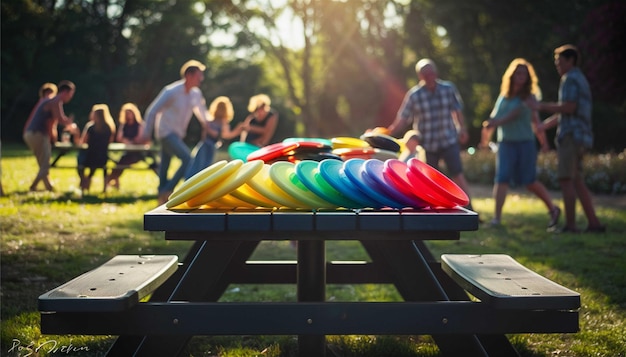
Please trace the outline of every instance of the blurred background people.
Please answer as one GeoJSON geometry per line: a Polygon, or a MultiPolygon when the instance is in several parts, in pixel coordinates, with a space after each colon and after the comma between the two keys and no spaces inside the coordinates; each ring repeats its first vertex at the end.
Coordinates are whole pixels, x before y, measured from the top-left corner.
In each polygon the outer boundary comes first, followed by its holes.
{"type": "Polygon", "coordinates": [[[279,118],[279,114],[271,108],[271,101],[268,95],[263,94],[259,94],[249,98],[248,110],[250,113],[244,122],[244,132],[242,135],[242,141],[261,147],[265,146],[269,144],[277,128],[279,118]]]}
{"type": "Polygon", "coordinates": [[[25,128],[23,138],[26,143],[37,159],[39,170],[30,187],[30,191],[36,191],[40,182],[43,182],[46,190],[50,191],[54,190],[49,178],[49,174],[52,145],[52,137],[51,128],[58,123],[64,126],[70,130],[76,130],[76,126],[73,122],[73,118],[66,116],[63,109],[63,105],[71,101],[74,95],[76,88],[73,82],[64,80],[58,83],[58,91],[56,95],[40,101],[33,110],[33,114],[25,128]]]}
{"type": "Polygon", "coordinates": [[[243,123],[239,123],[234,129],[231,129],[230,124],[234,116],[234,109],[232,103],[228,97],[224,96],[219,96],[210,104],[207,115],[208,119],[208,126],[218,134],[214,137],[210,133],[206,133],[205,137],[197,144],[192,153],[192,160],[184,179],[187,179],[213,163],[216,148],[221,146],[221,140],[230,140],[240,135],[243,129],[243,123]]]}
{"type": "MultiPolygon", "coordinates": [[[[90,120],[85,126],[81,136],[77,143],[78,145],[87,144],[87,148],[80,151],[77,160],[77,168],[80,181],[80,187],[82,191],[89,191],[92,178],[97,168],[103,169],[106,175],[106,166],[108,159],[108,146],[114,139],[116,129],[114,121],[110,113],[108,105],[104,104],[97,104],[93,106],[89,116],[90,120]],[[86,174],[87,169],[90,171],[86,174]]],[[[103,182],[103,192],[106,192],[106,176],[102,176],[105,178],[103,182]]]]}
{"type": "Polygon", "coordinates": [[[217,133],[208,126],[206,103],[199,86],[204,79],[205,65],[195,60],[189,60],[181,66],[180,73],[181,79],[164,87],[147,109],[145,115],[145,129],[142,135],[142,142],[148,142],[154,129],[156,138],[160,143],[160,154],[158,200],[159,205],[165,203],[178,183],[184,176],[191,161],[191,151],[184,141],[189,123],[194,114],[202,127],[204,135],[210,135],[217,138],[217,133]],[[168,176],[172,157],[180,158],[181,164],[172,177],[168,176]]]}
{"type": "MultiPolygon", "coordinates": [[[[137,106],[133,103],[125,103],[120,110],[118,121],[118,125],[115,141],[121,143],[130,145],[135,144],[142,144],[142,138],[144,127],[142,116],[137,106]]],[[[143,159],[143,154],[139,152],[125,152],[117,163],[116,167],[112,171],[107,178],[107,185],[119,189],[119,179],[123,172],[124,168],[137,162],[143,159]]]]}
{"type": "Polygon", "coordinates": [[[538,112],[530,108],[526,101],[533,101],[541,96],[534,68],[529,62],[521,58],[516,58],[509,65],[502,78],[500,92],[489,119],[483,123],[482,147],[487,147],[494,129],[497,128],[497,136],[498,148],[496,160],[496,172],[494,181],[493,194],[495,202],[494,218],[490,221],[490,225],[500,225],[503,207],[506,199],[509,183],[523,185],[531,192],[541,199],[546,206],[549,216],[548,229],[555,227],[558,222],[561,211],[559,207],[555,206],[545,186],[536,178],[537,150],[535,140],[536,135],[543,151],[549,150],[545,132],[536,128],[540,122],[538,112]]]}

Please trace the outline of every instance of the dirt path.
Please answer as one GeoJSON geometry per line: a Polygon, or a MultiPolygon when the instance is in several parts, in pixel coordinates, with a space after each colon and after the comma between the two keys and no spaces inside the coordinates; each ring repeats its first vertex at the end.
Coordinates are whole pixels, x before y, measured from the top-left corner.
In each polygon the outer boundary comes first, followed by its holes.
{"type": "MultiPolygon", "coordinates": [[[[597,205],[626,209],[626,195],[617,195],[595,194],[593,195],[594,203],[597,205]]],[[[492,197],[492,186],[477,184],[470,184],[470,188],[472,197],[481,198],[488,198],[492,197]]],[[[523,196],[532,196],[534,195],[523,188],[517,188],[513,189],[510,189],[509,194],[513,193],[523,196]]],[[[561,200],[562,196],[560,191],[549,191],[554,200],[561,200]]]]}

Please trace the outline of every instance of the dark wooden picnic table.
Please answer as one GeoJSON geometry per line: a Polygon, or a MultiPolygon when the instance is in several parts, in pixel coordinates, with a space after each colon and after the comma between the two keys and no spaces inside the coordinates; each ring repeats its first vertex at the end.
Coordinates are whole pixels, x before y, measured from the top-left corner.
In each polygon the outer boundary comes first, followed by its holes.
{"type": "Polygon", "coordinates": [[[435,258],[423,242],[427,240],[458,240],[462,231],[478,230],[477,214],[464,208],[421,210],[356,210],[308,211],[268,209],[195,210],[170,210],[162,206],[144,214],[144,230],[165,232],[165,239],[195,242],[174,273],[156,289],[148,301],[121,308],[106,302],[98,306],[69,296],[66,301],[51,292],[40,297],[43,333],[120,334],[108,355],[177,356],[193,335],[298,335],[298,356],[322,356],[326,354],[325,335],[431,335],[442,352],[451,356],[496,356],[518,355],[504,334],[530,332],[577,332],[579,295],[529,271],[505,256],[443,256],[444,264],[435,258]],[[395,286],[404,300],[399,302],[327,302],[325,294],[327,284],[357,284],[362,283],[389,283],[395,286]],[[297,302],[217,302],[232,283],[280,284],[297,284],[297,302]],[[297,240],[297,262],[253,262],[250,257],[260,243],[269,240],[297,240]],[[336,240],[354,240],[363,245],[371,260],[364,262],[327,262],[324,243],[336,240]],[[496,283],[480,281],[481,277],[491,274],[502,280],[496,283]],[[480,300],[471,300],[466,291],[472,291],[480,300]]]}
{"type": "MultiPolygon", "coordinates": [[[[110,143],[108,147],[109,155],[109,160],[116,165],[123,153],[130,152],[139,153],[141,156],[141,161],[145,163],[145,167],[141,167],[141,169],[150,169],[157,172],[159,163],[158,158],[159,148],[151,145],[137,144],[110,143]]],[[[76,165],[66,166],[60,167],[57,162],[65,155],[73,151],[87,150],[88,146],[87,144],[76,145],[70,142],[56,142],[52,150],[56,151],[56,155],[51,162],[51,168],[76,168],[76,165]]],[[[123,167],[125,169],[139,169],[140,167],[131,165],[123,167]]]]}

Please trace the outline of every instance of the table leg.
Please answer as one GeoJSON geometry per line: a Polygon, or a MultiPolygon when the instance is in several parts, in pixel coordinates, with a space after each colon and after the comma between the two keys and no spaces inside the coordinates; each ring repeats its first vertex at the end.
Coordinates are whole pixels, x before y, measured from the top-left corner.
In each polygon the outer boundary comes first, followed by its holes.
{"type": "MultiPolygon", "coordinates": [[[[178,271],[153,294],[151,301],[217,301],[228,286],[228,271],[245,263],[260,242],[256,241],[241,242],[233,241],[226,241],[206,242],[199,241],[193,245],[178,271]]],[[[177,356],[192,336],[119,336],[107,353],[108,356],[177,356]]]]}
{"type": "MultiPolygon", "coordinates": [[[[391,240],[387,241],[361,241],[373,261],[386,265],[398,291],[406,301],[450,301],[449,296],[431,268],[428,259],[433,257],[424,244],[420,245],[410,241],[391,240]],[[421,249],[425,249],[424,254],[421,249]]],[[[449,356],[487,356],[488,354],[478,337],[474,335],[432,335],[433,338],[444,355],[449,356]]]]}
{"type": "Polygon", "coordinates": [[[57,155],[50,164],[50,167],[56,167],[56,165],[60,158],[66,154],[70,150],[60,149],[57,155]]]}
{"type": "MultiPolygon", "coordinates": [[[[316,302],[325,301],[326,270],[325,247],[325,243],[323,240],[315,241],[304,241],[298,241],[298,247],[297,254],[298,258],[297,277],[297,293],[298,301],[303,302],[316,302]]],[[[298,356],[303,357],[321,357],[325,356],[325,335],[298,335],[298,356]]],[[[316,324],[316,316],[310,316],[307,321],[308,324],[316,324]]]]}

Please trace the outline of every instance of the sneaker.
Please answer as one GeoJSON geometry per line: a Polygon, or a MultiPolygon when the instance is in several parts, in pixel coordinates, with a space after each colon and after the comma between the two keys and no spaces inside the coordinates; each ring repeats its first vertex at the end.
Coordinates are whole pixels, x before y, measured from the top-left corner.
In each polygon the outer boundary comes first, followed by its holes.
{"type": "Polygon", "coordinates": [[[561,210],[559,207],[555,206],[549,213],[550,217],[550,220],[548,224],[547,228],[550,229],[556,226],[559,220],[561,212],[561,210]]]}
{"type": "Polygon", "coordinates": [[[600,225],[598,226],[588,226],[585,230],[584,232],[587,233],[605,233],[606,231],[606,226],[604,225],[600,225]]]}
{"type": "Polygon", "coordinates": [[[493,218],[493,219],[489,221],[488,225],[491,227],[497,227],[501,225],[501,224],[500,220],[496,219],[497,218],[493,218]]]}

